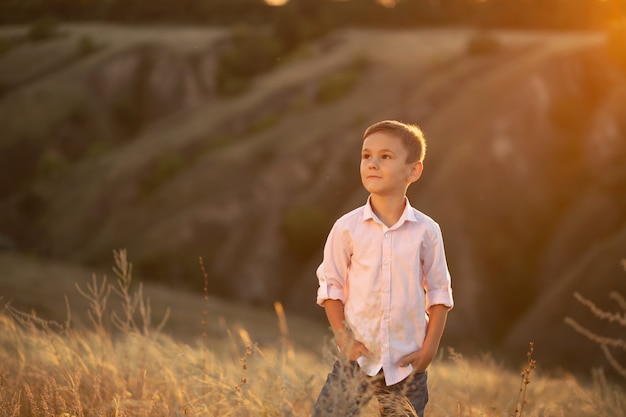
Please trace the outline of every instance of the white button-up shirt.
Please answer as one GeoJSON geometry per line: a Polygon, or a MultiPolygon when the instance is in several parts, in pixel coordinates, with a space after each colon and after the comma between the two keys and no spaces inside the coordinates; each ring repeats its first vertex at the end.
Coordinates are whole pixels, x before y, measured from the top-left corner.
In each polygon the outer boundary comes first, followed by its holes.
{"type": "Polygon", "coordinates": [[[399,362],[402,357],[421,348],[426,334],[427,313],[432,305],[441,304],[453,308],[453,301],[450,276],[447,266],[440,227],[435,221],[412,207],[407,198],[405,209],[397,223],[390,227],[385,226],[374,213],[368,199],[367,204],[346,214],[336,221],[329,234],[324,250],[324,258],[317,271],[319,283],[317,302],[321,306],[327,298],[343,301],[346,322],[357,340],[364,344],[373,355],[370,359],[362,356],[357,361],[366,374],[373,376],[383,369],[387,386],[404,380],[413,370],[411,366],[400,367],[399,362]]]}

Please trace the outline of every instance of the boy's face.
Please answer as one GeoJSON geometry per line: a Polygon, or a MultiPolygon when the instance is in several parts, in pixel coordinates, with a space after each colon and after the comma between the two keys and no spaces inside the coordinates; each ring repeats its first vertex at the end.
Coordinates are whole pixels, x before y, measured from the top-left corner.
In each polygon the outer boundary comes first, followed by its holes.
{"type": "Polygon", "coordinates": [[[361,180],[366,190],[372,194],[384,196],[393,195],[404,195],[409,184],[419,179],[423,166],[421,162],[406,163],[407,152],[400,139],[394,135],[383,131],[378,131],[365,138],[363,142],[360,168],[361,180]]]}

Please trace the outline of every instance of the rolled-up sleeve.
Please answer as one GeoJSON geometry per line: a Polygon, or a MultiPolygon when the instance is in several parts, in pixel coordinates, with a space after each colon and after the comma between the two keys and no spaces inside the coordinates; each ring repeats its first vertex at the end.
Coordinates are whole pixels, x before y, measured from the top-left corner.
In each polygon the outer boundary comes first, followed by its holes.
{"type": "Polygon", "coordinates": [[[317,293],[317,304],[322,305],[326,299],[330,299],[339,300],[345,303],[345,295],[346,279],[350,263],[350,254],[347,236],[348,232],[335,223],[328,236],[324,249],[323,261],[318,268],[316,273],[319,283],[319,287],[317,293]]]}
{"type": "Polygon", "coordinates": [[[432,227],[426,234],[422,248],[423,284],[426,296],[426,309],[428,313],[432,305],[443,305],[453,309],[454,304],[451,285],[451,279],[446,260],[441,230],[437,223],[433,223],[432,227]]]}

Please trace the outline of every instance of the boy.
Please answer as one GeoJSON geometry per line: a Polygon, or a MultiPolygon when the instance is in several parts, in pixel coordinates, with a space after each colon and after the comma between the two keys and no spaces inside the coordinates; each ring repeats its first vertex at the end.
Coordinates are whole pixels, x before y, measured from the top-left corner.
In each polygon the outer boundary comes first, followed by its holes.
{"type": "Polygon", "coordinates": [[[336,362],[323,387],[313,411],[313,417],[334,417],[357,416],[373,395],[377,396],[382,417],[416,415],[422,417],[428,400],[426,368],[435,356],[444,330],[448,312],[453,306],[450,276],[446,262],[441,232],[437,223],[411,206],[406,196],[407,187],[418,180],[422,174],[426,143],[421,131],[417,126],[389,120],[376,123],[365,130],[363,138],[360,173],[363,186],[370,194],[365,205],[346,214],[335,222],[326,242],[323,260],[317,271],[319,285],[316,302],[324,308],[342,359],[336,362]]]}

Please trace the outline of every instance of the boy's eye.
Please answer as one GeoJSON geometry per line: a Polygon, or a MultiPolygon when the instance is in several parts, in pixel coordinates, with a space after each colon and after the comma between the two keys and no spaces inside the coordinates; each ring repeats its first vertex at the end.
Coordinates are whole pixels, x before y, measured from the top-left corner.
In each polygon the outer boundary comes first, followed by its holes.
{"type": "Polygon", "coordinates": [[[393,157],[389,154],[383,154],[382,157],[382,159],[390,159],[393,157]]]}
{"type": "Polygon", "coordinates": [[[362,159],[369,159],[370,157],[370,155],[368,154],[362,154],[362,159]]]}

